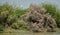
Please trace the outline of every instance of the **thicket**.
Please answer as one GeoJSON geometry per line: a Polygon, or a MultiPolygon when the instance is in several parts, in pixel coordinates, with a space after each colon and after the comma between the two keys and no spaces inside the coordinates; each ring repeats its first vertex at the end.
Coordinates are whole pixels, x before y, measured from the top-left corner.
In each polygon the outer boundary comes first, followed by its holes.
{"type": "Polygon", "coordinates": [[[45,13],[48,13],[54,18],[56,22],[58,27],[60,28],[60,11],[57,7],[57,6],[50,4],[43,4],[42,7],[43,7],[48,11],[45,13]]]}
{"type": "MultiPolygon", "coordinates": [[[[26,25],[24,21],[23,23],[23,19],[22,21],[20,17],[22,17],[20,16],[26,13],[27,11],[28,13],[28,9],[15,8],[13,6],[6,4],[2,4],[4,5],[0,5],[0,31],[3,31],[5,27],[9,27],[10,26],[15,29],[21,29],[19,28],[24,29],[26,29],[26,25]],[[25,24],[25,25],[24,26],[24,24],[25,24]]],[[[56,21],[58,27],[60,27],[60,12],[58,8],[56,8],[56,6],[49,4],[43,4],[42,7],[44,7],[47,11],[47,13],[51,13],[50,14],[56,21]]]]}

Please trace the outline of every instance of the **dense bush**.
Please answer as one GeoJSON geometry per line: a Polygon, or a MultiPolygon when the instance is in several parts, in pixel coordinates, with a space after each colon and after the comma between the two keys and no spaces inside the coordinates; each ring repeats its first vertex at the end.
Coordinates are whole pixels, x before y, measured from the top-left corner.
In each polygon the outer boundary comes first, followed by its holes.
{"type": "Polygon", "coordinates": [[[1,33],[4,29],[3,25],[0,24],[0,31],[1,33]]]}
{"type": "Polygon", "coordinates": [[[58,8],[54,5],[48,4],[43,4],[42,7],[45,7],[43,8],[47,9],[47,13],[49,13],[56,21],[58,27],[60,27],[60,12],[58,8]]]}
{"type": "MultiPolygon", "coordinates": [[[[6,27],[10,26],[15,29],[28,29],[26,28],[26,24],[23,20],[22,22],[20,16],[26,13],[27,11],[28,13],[28,9],[15,8],[13,6],[6,4],[2,4],[4,5],[0,5],[0,31],[3,31],[5,26],[8,26],[6,27]]],[[[46,10],[47,8],[47,13],[50,13],[54,19],[55,19],[58,26],[59,28],[60,26],[60,13],[58,9],[57,10],[56,6],[49,4],[44,4],[41,6],[45,8],[46,10]]]]}
{"type": "Polygon", "coordinates": [[[20,29],[27,29],[27,23],[22,20],[18,19],[18,20],[10,26],[14,29],[22,30],[20,29]]]}
{"type": "Polygon", "coordinates": [[[3,27],[9,27],[10,26],[14,28],[19,29],[20,27],[23,28],[24,27],[25,29],[23,22],[22,23],[18,23],[18,19],[20,19],[20,16],[29,11],[26,9],[14,8],[13,6],[6,4],[2,4],[4,5],[0,5],[0,23],[1,27],[0,25],[0,30],[3,30],[3,27]]]}
{"type": "Polygon", "coordinates": [[[7,4],[4,4],[0,6],[0,24],[3,24],[4,26],[8,24],[9,24],[8,21],[9,18],[8,17],[14,13],[14,11],[13,7],[7,4]]]}

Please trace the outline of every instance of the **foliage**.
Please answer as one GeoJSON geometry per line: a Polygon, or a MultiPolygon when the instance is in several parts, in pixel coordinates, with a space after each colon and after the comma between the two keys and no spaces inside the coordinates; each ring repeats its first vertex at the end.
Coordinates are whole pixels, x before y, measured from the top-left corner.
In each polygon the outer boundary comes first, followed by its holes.
{"type": "Polygon", "coordinates": [[[0,24],[0,31],[1,33],[4,29],[3,25],[0,24]]]}
{"type": "MultiPolygon", "coordinates": [[[[2,4],[4,5],[0,5],[0,31],[3,31],[5,26],[7,25],[7,27],[11,26],[12,28],[23,29],[27,29],[26,26],[27,26],[25,22],[21,20],[20,16],[28,12],[28,9],[15,8],[12,6],[8,4],[2,4]]],[[[58,26],[59,28],[60,26],[60,12],[56,7],[55,5],[47,4],[43,4],[42,7],[43,7],[48,10],[47,11],[46,13],[50,13],[53,18],[55,19],[58,26]]]]}
{"type": "Polygon", "coordinates": [[[47,14],[48,12],[56,21],[58,27],[60,27],[60,12],[58,8],[54,5],[50,4],[43,4],[42,7],[43,7],[47,10],[47,14]]]}
{"type": "Polygon", "coordinates": [[[8,28],[9,26],[13,25],[13,27],[16,26],[16,27],[20,25],[17,25],[18,18],[19,20],[20,18],[20,16],[28,11],[27,10],[27,9],[22,10],[24,9],[14,8],[13,6],[6,4],[2,4],[4,5],[0,5],[0,24],[2,25],[0,29],[4,30],[2,28],[2,26],[6,27],[6,24],[8,28]],[[15,23],[16,21],[16,24],[13,23],[15,23]]]}

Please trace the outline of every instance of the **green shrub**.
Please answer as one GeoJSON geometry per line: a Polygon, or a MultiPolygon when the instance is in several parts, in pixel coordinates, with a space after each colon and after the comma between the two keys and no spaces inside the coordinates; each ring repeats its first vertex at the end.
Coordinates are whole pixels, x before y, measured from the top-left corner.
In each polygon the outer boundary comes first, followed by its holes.
{"type": "Polygon", "coordinates": [[[18,16],[20,16],[26,13],[27,12],[29,11],[26,9],[20,9],[16,8],[15,10],[15,14],[18,16]]]}
{"type": "Polygon", "coordinates": [[[60,27],[60,12],[58,8],[54,5],[50,4],[43,4],[42,7],[43,7],[47,10],[46,13],[49,13],[56,21],[58,27],[60,27]]]}
{"type": "Polygon", "coordinates": [[[12,28],[17,29],[25,29],[26,28],[24,24],[23,23],[25,22],[20,23],[22,22],[17,22],[19,18],[19,21],[21,21],[20,18],[20,16],[26,13],[27,12],[29,11],[27,9],[23,9],[15,8],[13,6],[6,4],[2,4],[4,5],[0,5],[0,25],[1,23],[0,30],[2,31],[4,27],[5,29],[6,24],[8,28],[10,25],[12,28]]]}
{"type": "Polygon", "coordinates": [[[1,24],[5,25],[8,24],[8,20],[9,18],[8,17],[14,13],[14,8],[11,6],[7,4],[4,4],[0,6],[0,24],[1,24]],[[4,23],[5,24],[3,24],[3,23],[4,23]]]}
{"type": "Polygon", "coordinates": [[[16,24],[18,23],[14,23],[14,25],[13,23],[11,27],[14,29],[19,29],[19,25],[16,24]]]}
{"type": "Polygon", "coordinates": [[[19,20],[19,18],[16,22],[11,25],[11,26],[13,29],[17,29],[22,30],[20,29],[24,30],[22,29],[27,29],[27,25],[23,20],[19,20]]]}
{"type": "Polygon", "coordinates": [[[0,24],[0,31],[1,33],[4,29],[4,26],[0,24]]]}

